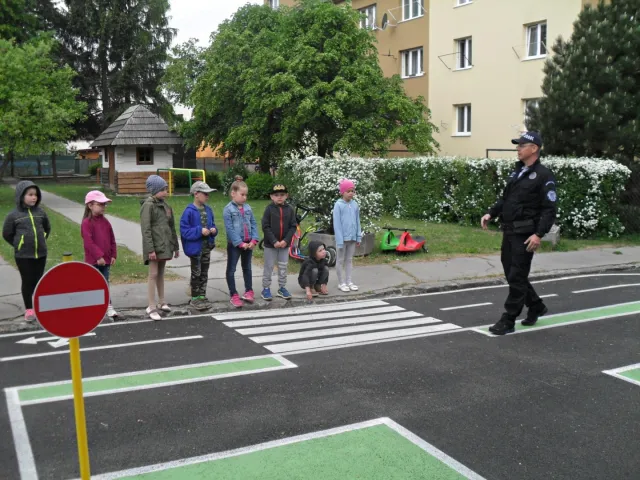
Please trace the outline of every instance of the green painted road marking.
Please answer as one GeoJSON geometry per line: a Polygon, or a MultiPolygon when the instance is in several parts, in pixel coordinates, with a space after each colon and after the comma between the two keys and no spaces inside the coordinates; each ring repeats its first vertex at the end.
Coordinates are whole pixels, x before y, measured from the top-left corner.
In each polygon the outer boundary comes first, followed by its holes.
{"type": "Polygon", "coordinates": [[[485,480],[473,472],[389,419],[378,419],[373,421],[277,441],[222,453],[147,467],[97,476],[94,480],[129,479],[152,480],[248,480],[252,479],[269,480],[311,480],[346,479],[389,480],[398,479],[461,480],[466,479],[485,480]]]}
{"type": "MultiPolygon", "coordinates": [[[[208,363],[129,373],[83,379],[83,388],[85,396],[98,395],[166,386],[232,376],[256,373],[264,371],[295,367],[295,365],[280,356],[267,356],[208,363]]],[[[18,388],[19,399],[22,404],[49,402],[73,397],[73,393],[71,381],[65,381],[18,388]]]]}
{"type": "MultiPolygon", "coordinates": [[[[520,322],[516,322],[514,333],[524,333],[530,331],[567,325],[585,322],[620,317],[640,313],[640,302],[631,302],[627,303],[614,305],[547,316],[541,317],[535,325],[531,326],[523,326],[520,322]]],[[[494,335],[490,333],[488,329],[490,325],[474,328],[473,330],[493,337],[494,335]]]]}
{"type": "Polygon", "coordinates": [[[640,363],[631,365],[611,370],[606,370],[602,372],[612,376],[615,378],[620,379],[638,386],[640,386],[640,363]]]}

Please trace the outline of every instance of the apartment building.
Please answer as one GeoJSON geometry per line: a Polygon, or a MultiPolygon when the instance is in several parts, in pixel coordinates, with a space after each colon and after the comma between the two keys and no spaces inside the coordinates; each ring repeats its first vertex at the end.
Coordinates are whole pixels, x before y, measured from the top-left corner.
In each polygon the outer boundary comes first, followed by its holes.
{"type": "MultiPolygon", "coordinates": [[[[510,140],[526,129],[526,107],[540,99],[544,63],[557,37],[569,38],[573,24],[582,8],[599,0],[352,0],[352,8],[359,10],[365,15],[361,22],[361,27],[374,29],[377,38],[380,64],[385,75],[399,74],[403,77],[407,94],[414,97],[422,95],[427,101],[432,113],[432,122],[440,129],[436,137],[440,145],[440,154],[478,157],[513,155],[510,140]]],[[[277,8],[282,5],[293,6],[297,0],[265,0],[265,4],[277,8]]],[[[393,155],[407,153],[403,145],[395,145],[393,155]]],[[[333,0],[338,5],[345,1],[333,0]]]]}

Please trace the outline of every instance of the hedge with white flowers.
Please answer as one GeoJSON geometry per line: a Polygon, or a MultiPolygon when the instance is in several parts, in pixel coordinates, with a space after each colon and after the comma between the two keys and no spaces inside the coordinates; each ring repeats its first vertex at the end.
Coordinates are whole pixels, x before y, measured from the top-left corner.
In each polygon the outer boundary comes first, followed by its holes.
{"type": "MultiPolygon", "coordinates": [[[[500,195],[516,163],[510,159],[480,159],[453,157],[433,157],[370,159],[344,157],[327,159],[310,157],[302,159],[287,159],[278,170],[282,181],[287,183],[293,195],[300,203],[313,205],[328,212],[339,197],[338,184],[341,178],[350,178],[356,182],[356,198],[361,206],[363,230],[375,231],[374,221],[384,212],[398,217],[423,219],[434,222],[448,222],[477,226],[481,217],[500,195]]],[[[612,160],[593,158],[571,158],[545,157],[542,161],[555,174],[558,194],[558,223],[563,234],[572,237],[588,237],[596,234],[614,237],[622,233],[624,228],[615,212],[630,173],[628,168],[612,160]]]]}

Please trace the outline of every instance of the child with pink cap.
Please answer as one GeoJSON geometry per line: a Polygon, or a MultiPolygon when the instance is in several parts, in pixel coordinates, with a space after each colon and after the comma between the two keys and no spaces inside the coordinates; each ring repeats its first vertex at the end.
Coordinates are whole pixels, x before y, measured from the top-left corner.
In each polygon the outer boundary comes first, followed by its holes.
{"type": "MultiPolygon", "coordinates": [[[[108,220],[104,217],[105,207],[111,200],[105,196],[103,192],[95,190],[89,192],[85,198],[85,210],[81,227],[81,232],[84,244],[85,258],[85,263],[92,265],[101,272],[108,283],[109,281],[110,267],[115,264],[117,256],[115,237],[112,226],[108,220]]],[[[107,318],[113,321],[118,315],[111,303],[110,298],[107,314],[107,318]]]]}
{"type": "Polygon", "coordinates": [[[359,246],[362,239],[362,233],[360,221],[360,209],[358,203],[354,200],[355,190],[355,183],[351,180],[345,178],[340,181],[339,186],[339,190],[341,197],[336,203],[333,210],[333,223],[335,239],[337,250],[337,256],[336,271],[338,279],[338,288],[344,292],[355,291],[359,288],[353,283],[352,278],[353,259],[355,252],[356,246],[359,246]]]}

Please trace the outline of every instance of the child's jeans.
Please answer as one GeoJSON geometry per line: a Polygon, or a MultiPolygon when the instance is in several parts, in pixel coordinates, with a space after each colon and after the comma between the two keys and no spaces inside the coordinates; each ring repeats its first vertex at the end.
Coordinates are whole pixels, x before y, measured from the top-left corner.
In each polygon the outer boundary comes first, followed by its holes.
{"type": "Polygon", "coordinates": [[[233,246],[230,242],[227,246],[227,256],[226,279],[230,294],[232,296],[238,293],[236,287],[235,276],[238,260],[241,259],[241,266],[243,273],[245,287],[245,291],[252,291],[252,273],[251,268],[252,250],[242,248],[233,246]]]}
{"type": "MultiPolygon", "coordinates": [[[[93,265],[103,276],[109,285],[110,271],[110,265],[103,265],[105,266],[97,265],[93,265]]],[[[111,299],[109,299],[109,303],[111,306],[111,299]]]]}

